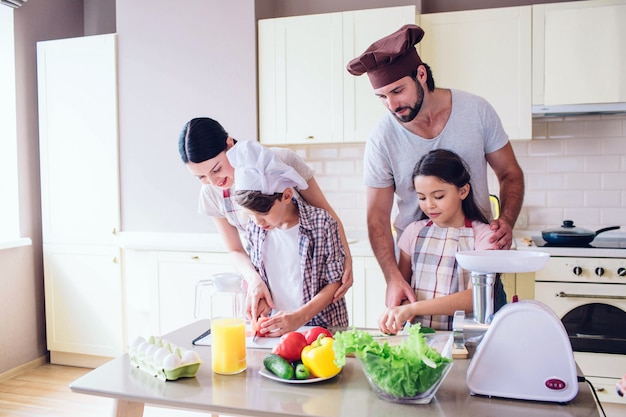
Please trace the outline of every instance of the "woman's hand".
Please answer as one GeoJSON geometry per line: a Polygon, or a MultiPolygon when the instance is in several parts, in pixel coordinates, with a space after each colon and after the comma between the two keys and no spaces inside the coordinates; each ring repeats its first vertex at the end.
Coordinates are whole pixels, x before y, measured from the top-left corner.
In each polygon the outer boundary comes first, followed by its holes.
{"type": "Polygon", "coordinates": [[[246,316],[252,320],[256,321],[260,315],[269,315],[274,305],[270,292],[263,280],[259,277],[253,282],[247,281],[246,304],[246,316]]]}
{"type": "Polygon", "coordinates": [[[346,256],[344,267],[344,272],[342,277],[341,286],[338,288],[333,297],[333,302],[335,302],[341,298],[345,296],[346,292],[350,289],[353,284],[353,279],[352,260],[351,256],[346,256]]]}

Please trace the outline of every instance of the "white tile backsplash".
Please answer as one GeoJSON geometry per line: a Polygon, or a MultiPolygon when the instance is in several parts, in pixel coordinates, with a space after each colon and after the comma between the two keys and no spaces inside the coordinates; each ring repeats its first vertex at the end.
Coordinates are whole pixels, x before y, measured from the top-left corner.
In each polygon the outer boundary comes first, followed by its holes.
{"type": "MultiPolygon", "coordinates": [[[[578,226],[594,230],[607,226],[622,225],[626,230],[626,115],[594,116],[537,119],[533,120],[533,141],[512,141],[514,150],[525,175],[526,189],[522,214],[527,217],[528,229],[537,230],[559,226],[564,219],[573,219],[578,226]]],[[[357,233],[366,233],[366,207],[365,188],[362,181],[364,144],[360,143],[343,144],[300,145],[292,146],[316,171],[316,178],[330,203],[336,210],[348,232],[357,233]]],[[[490,170],[489,183],[491,191],[497,194],[498,187],[496,177],[490,170]]]]}

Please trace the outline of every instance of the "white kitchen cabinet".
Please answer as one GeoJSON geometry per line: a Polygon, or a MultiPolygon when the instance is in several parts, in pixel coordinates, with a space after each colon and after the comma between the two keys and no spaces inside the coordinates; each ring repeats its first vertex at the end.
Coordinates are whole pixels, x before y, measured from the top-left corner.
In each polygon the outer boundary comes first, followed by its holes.
{"type": "Polygon", "coordinates": [[[57,352],[61,352],[108,357],[114,357],[123,353],[122,283],[119,250],[112,246],[44,244],[44,275],[47,345],[51,353],[51,362],[56,363],[55,356],[57,352]]]}
{"type": "Polygon", "coordinates": [[[611,103],[626,102],[626,78],[624,74],[626,61],[626,0],[592,0],[549,4],[533,5],[533,105],[539,106],[611,103]]]}
{"type": "Polygon", "coordinates": [[[390,8],[267,19],[258,21],[259,73],[259,117],[261,142],[265,144],[289,144],[342,142],[347,141],[364,141],[376,122],[384,112],[384,108],[374,96],[367,76],[355,77],[347,73],[346,66],[349,61],[364,51],[370,44],[407,23],[415,23],[416,16],[415,5],[390,8]]]}
{"type": "Polygon", "coordinates": [[[120,259],[116,240],[119,227],[118,123],[117,108],[116,39],[113,34],[41,42],[37,44],[39,112],[40,163],[42,198],[42,220],[44,255],[44,283],[45,287],[47,340],[52,363],[64,353],[113,357],[123,352],[122,291],[120,259]]]}
{"type": "Polygon", "coordinates": [[[386,281],[378,263],[374,256],[357,257],[353,257],[354,283],[352,289],[352,305],[353,316],[350,324],[357,327],[378,328],[378,319],[385,310],[386,286],[386,281]]]}
{"type": "Polygon", "coordinates": [[[188,324],[201,318],[210,318],[210,287],[206,287],[201,292],[196,312],[196,287],[199,282],[208,279],[214,274],[224,272],[236,272],[228,254],[224,253],[188,252],[158,252],[158,319],[159,325],[158,334],[165,334],[188,324]]]}
{"type": "Polygon", "coordinates": [[[425,30],[425,36],[418,46],[422,60],[431,67],[436,87],[453,88],[467,91],[483,97],[495,108],[510,139],[528,139],[532,138],[531,91],[531,37],[532,10],[530,6],[425,14],[420,16],[420,26],[425,30]]]}
{"type": "Polygon", "coordinates": [[[43,238],[45,243],[58,243],[77,242],[93,244],[110,244],[115,242],[120,221],[119,195],[117,91],[116,40],[115,34],[94,36],[50,41],[38,42],[38,80],[40,155],[41,165],[43,238]]]}

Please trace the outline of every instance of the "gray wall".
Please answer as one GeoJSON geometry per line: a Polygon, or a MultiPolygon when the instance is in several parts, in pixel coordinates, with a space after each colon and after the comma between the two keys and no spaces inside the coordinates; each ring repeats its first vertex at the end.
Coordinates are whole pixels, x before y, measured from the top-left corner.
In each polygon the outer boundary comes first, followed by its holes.
{"type": "Polygon", "coordinates": [[[15,34],[17,101],[18,169],[19,182],[20,228],[22,236],[31,237],[32,246],[23,247],[0,251],[0,304],[2,311],[0,323],[0,373],[38,358],[46,354],[43,285],[43,272],[41,226],[41,209],[39,164],[36,59],[36,41],[83,36],[83,5],[81,1],[69,0],[30,0],[14,12],[15,24],[15,34]]]}

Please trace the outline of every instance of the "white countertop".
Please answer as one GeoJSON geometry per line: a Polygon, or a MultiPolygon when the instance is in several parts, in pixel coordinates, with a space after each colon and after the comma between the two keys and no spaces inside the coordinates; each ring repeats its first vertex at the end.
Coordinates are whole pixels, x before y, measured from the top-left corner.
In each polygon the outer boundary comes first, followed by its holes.
{"type": "Polygon", "coordinates": [[[204,361],[196,377],[174,381],[161,381],[138,369],[131,367],[127,354],[119,357],[90,372],[70,384],[71,391],[87,394],[115,398],[117,415],[137,417],[143,415],[144,403],[176,408],[232,415],[246,415],[256,417],[278,416],[333,417],[346,415],[399,417],[404,416],[441,417],[479,417],[490,415],[513,417],[537,416],[598,417],[599,414],[589,387],[581,381],[577,395],[570,403],[562,404],[471,396],[465,378],[470,359],[455,359],[453,367],[430,404],[412,405],[391,403],[379,399],[369,385],[355,358],[349,358],[341,373],[332,379],[313,384],[291,384],[269,380],[259,374],[268,350],[248,349],[247,370],[239,374],[228,376],[213,374],[210,361],[211,348],[207,346],[193,346],[190,341],[209,327],[209,322],[205,320],[193,323],[163,337],[186,349],[194,349],[204,361]]]}

